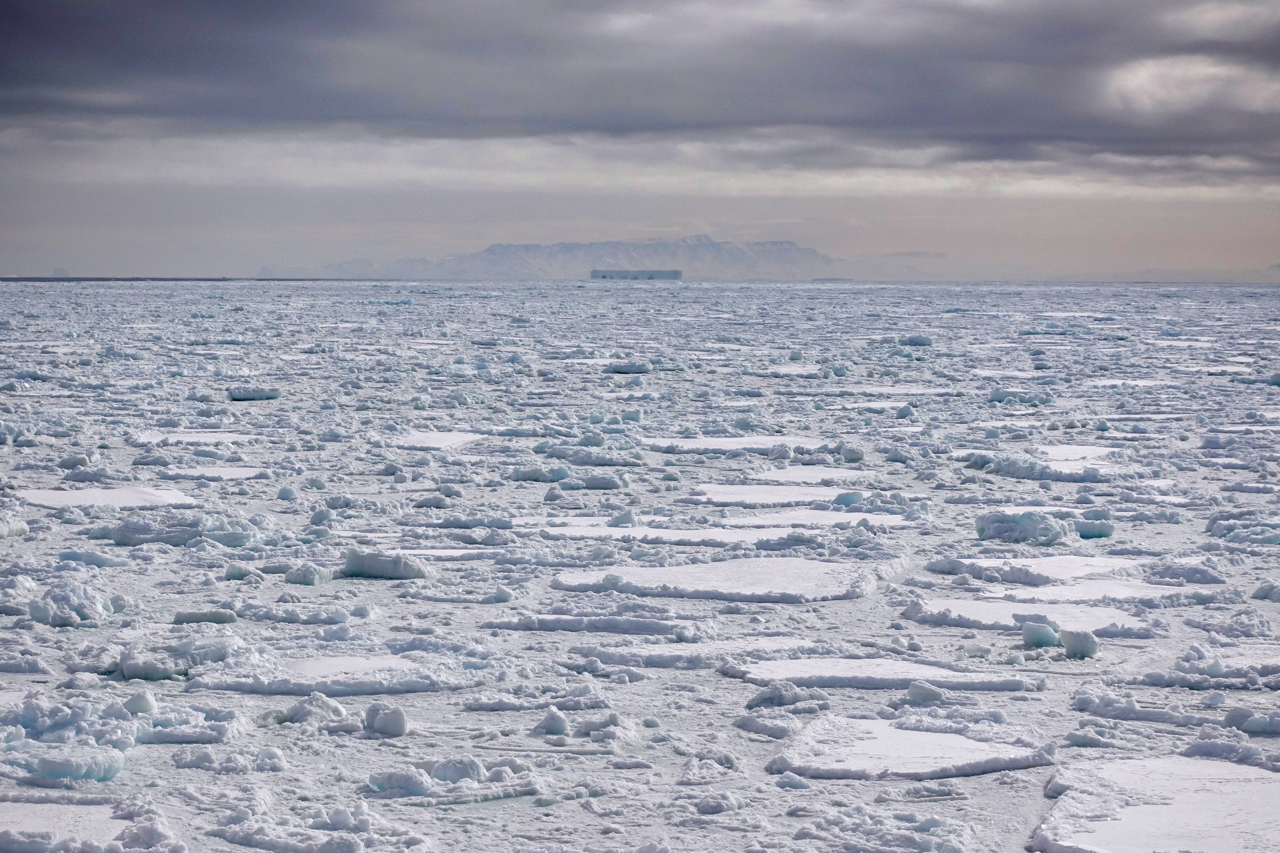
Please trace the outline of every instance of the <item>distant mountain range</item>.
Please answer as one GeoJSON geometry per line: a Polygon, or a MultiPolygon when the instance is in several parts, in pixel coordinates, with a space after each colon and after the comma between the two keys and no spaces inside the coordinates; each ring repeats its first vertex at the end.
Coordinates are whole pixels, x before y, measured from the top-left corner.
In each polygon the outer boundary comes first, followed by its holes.
{"type": "MultiPolygon", "coordinates": [[[[262,267],[260,277],[410,280],[508,280],[588,278],[591,269],[680,269],[685,280],[780,280],[843,279],[871,281],[1046,280],[1042,273],[1011,267],[980,267],[953,262],[940,252],[903,252],[836,259],[791,241],[731,242],[700,235],[676,239],[542,244],[494,244],[478,252],[447,257],[437,261],[419,258],[380,263],[361,258],[326,265],[317,269],[262,267]]],[[[1280,281],[1280,263],[1268,270],[1236,272],[1148,270],[1054,279],[1058,280],[1127,281],[1220,281],[1261,282],[1280,281]]]]}
{"type": "MultiPolygon", "coordinates": [[[[494,244],[479,252],[453,256],[435,262],[421,257],[378,265],[364,258],[329,265],[304,273],[330,278],[444,279],[465,280],[504,279],[578,279],[588,277],[591,269],[681,269],[686,279],[730,280],[735,279],[805,279],[841,274],[834,259],[790,241],[740,243],[717,241],[704,235],[672,240],[618,241],[542,244],[494,244]]],[[[264,267],[263,274],[278,275],[281,271],[264,267]]]]}

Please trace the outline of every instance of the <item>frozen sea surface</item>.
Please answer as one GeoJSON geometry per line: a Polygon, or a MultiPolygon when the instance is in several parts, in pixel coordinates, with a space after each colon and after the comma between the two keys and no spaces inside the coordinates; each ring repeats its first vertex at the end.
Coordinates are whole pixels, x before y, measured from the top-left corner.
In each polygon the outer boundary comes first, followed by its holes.
{"type": "Polygon", "coordinates": [[[1280,769],[1280,293],[1261,287],[613,283],[8,283],[0,339],[0,851],[275,851],[279,853],[390,851],[1010,851],[1273,850],[1280,769]]]}

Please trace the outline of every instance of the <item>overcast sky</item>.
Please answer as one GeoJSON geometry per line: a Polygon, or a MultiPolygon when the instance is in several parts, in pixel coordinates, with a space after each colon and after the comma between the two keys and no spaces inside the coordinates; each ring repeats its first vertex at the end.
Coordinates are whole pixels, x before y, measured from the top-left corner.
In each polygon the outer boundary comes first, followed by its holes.
{"type": "Polygon", "coordinates": [[[264,265],[310,267],[360,256],[379,261],[476,251],[493,242],[551,242],[709,234],[726,240],[791,239],[837,256],[913,251],[944,252],[959,263],[1005,265],[1049,275],[1148,268],[1256,269],[1280,263],[1280,1],[1195,3],[1148,0],[456,0],[270,0],[0,0],[0,274],[245,275],[264,265]]]}

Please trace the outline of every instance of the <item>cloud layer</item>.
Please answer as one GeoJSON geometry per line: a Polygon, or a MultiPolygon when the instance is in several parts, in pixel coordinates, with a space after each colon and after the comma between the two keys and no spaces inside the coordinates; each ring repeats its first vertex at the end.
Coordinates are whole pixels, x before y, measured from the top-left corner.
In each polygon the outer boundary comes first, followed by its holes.
{"type": "Polygon", "coordinates": [[[591,193],[701,193],[715,196],[968,193],[1112,197],[1178,193],[1280,199],[1280,5],[1273,0],[1198,3],[1161,0],[469,0],[363,0],[35,2],[0,0],[0,182],[159,186],[432,187],[591,193]]]}
{"type": "MultiPolygon", "coordinates": [[[[350,124],[398,135],[452,138],[581,134],[696,134],[789,126],[815,127],[882,145],[944,148],[957,160],[1039,159],[1048,148],[1131,156],[1234,156],[1274,169],[1280,128],[1280,13],[1274,3],[1186,3],[1098,0],[863,0],[706,0],[455,2],[156,2],[126,3],[3,3],[1,110],[7,120],[159,118],[204,129],[350,124]]],[[[838,168],[860,164],[856,149],[820,146],[775,154],[776,164],[838,168]]]]}

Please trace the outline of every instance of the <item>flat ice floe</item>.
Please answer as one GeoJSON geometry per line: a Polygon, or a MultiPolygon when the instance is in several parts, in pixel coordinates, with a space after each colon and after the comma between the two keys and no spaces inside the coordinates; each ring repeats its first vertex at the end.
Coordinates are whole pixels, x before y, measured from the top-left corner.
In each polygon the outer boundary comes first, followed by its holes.
{"type": "Polygon", "coordinates": [[[163,445],[199,445],[252,442],[260,440],[261,436],[247,433],[219,430],[185,430],[173,431],[151,430],[141,430],[130,435],[130,443],[139,446],[150,444],[163,445]]]}
{"type": "Polygon", "coordinates": [[[413,666],[413,661],[395,655],[355,656],[351,654],[325,657],[295,659],[284,662],[283,667],[305,677],[318,679],[367,673],[371,672],[409,668],[413,666]]]}
{"type": "Polygon", "coordinates": [[[118,488],[60,489],[38,489],[20,490],[17,494],[31,504],[54,509],[87,506],[114,507],[120,509],[128,509],[158,507],[173,507],[182,508],[195,506],[195,500],[178,490],[128,486],[118,488]]]}
{"type": "Polygon", "coordinates": [[[265,478],[269,476],[269,472],[265,469],[257,467],[235,466],[210,466],[201,468],[183,468],[167,470],[161,475],[166,479],[204,480],[215,481],[239,480],[257,478],[265,478]]]}
{"type": "Polygon", "coordinates": [[[1042,557],[968,558],[935,561],[925,566],[931,571],[947,574],[967,573],[980,578],[987,571],[993,571],[1004,581],[1038,586],[1102,574],[1126,574],[1136,572],[1142,565],[1142,561],[1130,558],[1097,556],[1055,555],[1042,557]]]}
{"type": "Polygon", "coordinates": [[[792,506],[812,503],[816,501],[832,501],[841,494],[841,490],[833,487],[794,485],[759,485],[749,484],[741,485],[703,484],[686,499],[689,503],[702,503],[718,506],[735,506],[747,508],[792,506]]]}
{"type": "Polygon", "coordinates": [[[1041,853],[1148,853],[1153,850],[1228,851],[1235,853],[1267,853],[1276,849],[1276,839],[1280,837],[1280,814],[1275,807],[1280,800],[1280,775],[1260,768],[1209,759],[1173,756],[1084,763],[1059,771],[1046,790],[1058,799],[1036,832],[1032,849],[1041,853]]]}
{"type": "Polygon", "coordinates": [[[907,526],[916,523],[899,515],[883,513],[837,512],[807,509],[797,509],[784,512],[755,514],[725,519],[722,523],[725,527],[734,528],[765,527],[800,527],[837,525],[854,526],[863,521],[888,527],[907,526]]]}
{"type": "Polygon", "coordinates": [[[895,779],[923,780],[982,775],[988,773],[1029,768],[1051,764],[1053,759],[1042,750],[999,743],[976,741],[959,734],[902,729],[885,720],[866,720],[824,715],[808,726],[790,742],[786,750],[767,764],[767,772],[780,774],[786,772],[809,778],[864,780],[895,779]]]}
{"type": "Polygon", "coordinates": [[[871,577],[867,569],[855,565],[794,558],[748,558],[674,566],[631,566],[602,570],[560,573],[552,582],[556,589],[599,592],[616,590],[636,595],[766,602],[800,602],[863,597],[871,587],[871,577]]]}
{"type": "Polygon", "coordinates": [[[1057,629],[1088,631],[1100,631],[1116,625],[1122,632],[1150,632],[1143,621],[1115,607],[1064,603],[1022,603],[1003,600],[969,599],[936,599],[913,602],[904,612],[905,617],[926,624],[1004,631],[1019,630],[1024,622],[1045,622],[1057,629]]]}
{"type": "Polygon", "coordinates": [[[425,661],[389,655],[372,655],[368,657],[339,655],[327,657],[269,661],[257,660],[234,660],[202,667],[188,682],[188,690],[217,690],[256,694],[305,696],[314,692],[333,697],[430,692],[477,686],[481,681],[454,657],[433,656],[425,661]]]}
{"type": "Polygon", "coordinates": [[[1118,601],[1134,601],[1157,607],[1162,599],[1200,599],[1200,603],[1209,602],[1219,597],[1233,598],[1232,591],[1218,585],[1202,585],[1198,587],[1174,586],[1147,583],[1140,580],[1121,578],[1090,578],[1071,583],[1029,587],[992,588],[984,591],[984,598],[1019,602],[1092,604],[1107,599],[1118,601]]]}
{"type": "Polygon", "coordinates": [[[797,446],[809,448],[822,446],[827,440],[810,436],[788,435],[752,435],[748,436],[719,436],[691,438],[673,437],[648,437],[640,440],[643,446],[656,451],[672,453],[701,453],[714,451],[723,452],[738,450],[754,453],[765,454],[779,445],[784,445],[790,448],[797,446]]]}
{"type": "Polygon", "coordinates": [[[844,469],[821,465],[802,465],[752,474],[749,479],[762,482],[793,484],[791,483],[812,484],[855,480],[864,474],[856,469],[844,469]]]}
{"type": "Polygon", "coordinates": [[[1002,672],[963,672],[895,658],[798,658],[799,659],[761,661],[741,667],[739,677],[751,683],[766,685],[776,681],[786,681],[801,687],[832,688],[849,688],[867,690],[905,690],[913,682],[922,681],[944,689],[983,691],[1021,691],[1038,689],[1038,681],[1002,672]]]}
{"type": "Polygon", "coordinates": [[[1083,445],[1043,445],[1035,448],[1037,453],[1048,458],[1053,468],[1067,473],[1079,473],[1090,467],[1103,471],[1117,467],[1122,464],[1108,457],[1118,451],[1123,455],[1124,449],[1105,446],[1083,445]]]}
{"type": "Polygon", "coordinates": [[[479,440],[485,436],[476,433],[457,431],[443,431],[439,432],[419,431],[413,431],[397,437],[396,445],[404,449],[425,451],[436,450],[445,450],[464,446],[479,440]]]}

